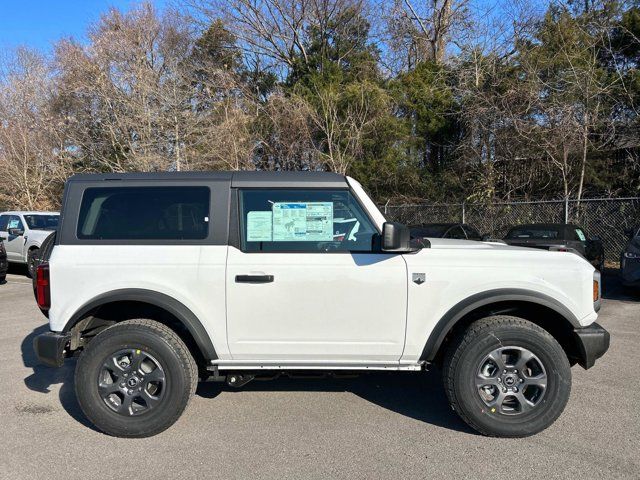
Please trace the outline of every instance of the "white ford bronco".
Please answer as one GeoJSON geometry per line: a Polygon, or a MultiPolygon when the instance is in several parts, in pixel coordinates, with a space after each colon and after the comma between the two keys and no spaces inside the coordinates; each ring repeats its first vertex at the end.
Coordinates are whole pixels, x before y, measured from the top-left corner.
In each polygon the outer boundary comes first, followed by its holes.
{"type": "Polygon", "coordinates": [[[556,420],[568,402],[573,364],[588,368],[609,348],[609,334],[595,322],[600,304],[600,274],[579,255],[471,241],[434,239],[414,243],[404,225],[387,222],[357,181],[339,174],[314,172],[189,172],[175,173],[77,175],[67,180],[59,230],[37,270],[37,304],[48,316],[51,331],[35,337],[34,349],[42,364],[61,367],[66,357],[77,355],[75,390],[83,412],[96,427],[112,436],[135,437],[153,436],[171,426],[181,415],[200,380],[224,381],[237,387],[258,376],[309,371],[331,373],[378,370],[417,371],[440,367],[450,405],[473,429],[491,436],[522,437],[541,431],[556,420]]]}

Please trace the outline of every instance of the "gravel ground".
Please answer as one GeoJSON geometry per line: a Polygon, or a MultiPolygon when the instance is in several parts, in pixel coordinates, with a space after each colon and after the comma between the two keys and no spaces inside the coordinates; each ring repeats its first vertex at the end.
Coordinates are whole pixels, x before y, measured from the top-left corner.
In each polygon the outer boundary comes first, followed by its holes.
{"type": "Polygon", "coordinates": [[[0,478],[41,479],[129,477],[156,478],[296,478],[346,478],[350,479],[399,478],[493,478],[507,474],[511,478],[640,478],[640,376],[637,371],[640,364],[640,295],[630,296],[618,287],[612,275],[605,280],[605,298],[599,322],[613,334],[610,351],[589,371],[573,367],[573,389],[568,407],[554,426],[532,438],[513,440],[483,438],[466,427],[448,408],[437,370],[426,373],[373,373],[350,379],[283,379],[267,382],[253,382],[238,391],[215,384],[201,384],[185,414],[171,429],[153,438],[130,440],[112,438],[93,430],[79,410],[73,391],[73,360],[58,370],[37,365],[31,347],[34,336],[47,330],[45,319],[36,308],[28,279],[14,273],[0,289],[0,478]]]}

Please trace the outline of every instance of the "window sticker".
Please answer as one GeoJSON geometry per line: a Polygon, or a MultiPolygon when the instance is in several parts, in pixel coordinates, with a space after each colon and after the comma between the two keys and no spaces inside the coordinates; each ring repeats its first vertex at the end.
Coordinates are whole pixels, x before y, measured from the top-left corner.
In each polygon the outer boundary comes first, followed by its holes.
{"type": "Polygon", "coordinates": [[[246,240],[251,242],[256,241],[272,241],[272,212],[268,211],[250,211],[247,215],[247,225],[246,232],[247,238],[246,240]]]}
{"type": "Polygon", "coordinates": [[[575,231],[578,237],[581,241],[586,241],[586,237],[584,233],[581,229],[575,229],[575,231]]]}
{"type": "Polygon", "coordinates": [[[333,202],[296,202],[294,203],[274,203],[272,211],[273,215],[273,241],[333,241],[333,202]]]}
{"type": "Polygon", "coordinates": [[[19,220],[17,219],[11,219],[8,224],[7,229],[7,230],[17,228],[19,227],[19,220]]]}

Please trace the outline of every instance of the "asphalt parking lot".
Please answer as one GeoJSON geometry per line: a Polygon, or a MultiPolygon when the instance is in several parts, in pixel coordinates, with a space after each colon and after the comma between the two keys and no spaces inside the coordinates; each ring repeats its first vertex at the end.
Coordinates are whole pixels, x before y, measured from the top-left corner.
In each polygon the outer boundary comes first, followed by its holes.
{"type": "Polygon", "coordinates": [[[202,384],[182,418],[169,430],[153,438],[129,440],[108,437],[92,429],[78,408],[73,391],[73,360],[58,370],[37,365],[31,348],[33,337],[47,329],[46,320],[35,306],[29,280],[15,271],[0,288],[0,478],[8,478],[213,478],[338,478],[361,479],[386,478],[593,478],[640,478],[640,351],[640,297],[621,290],[614,277],[607,277],[600,323],[613,334],[610,352],[588,372],[574,366],[572,395],[567,409],[552,427],[533,438],[512,440],[482,438],[466,427],[447,406],[438,372],[390,374],[374,373],[351,379],[300,380],[282,379],[269,382],[253,382],[238,391],[218,384],[202,384]]]}

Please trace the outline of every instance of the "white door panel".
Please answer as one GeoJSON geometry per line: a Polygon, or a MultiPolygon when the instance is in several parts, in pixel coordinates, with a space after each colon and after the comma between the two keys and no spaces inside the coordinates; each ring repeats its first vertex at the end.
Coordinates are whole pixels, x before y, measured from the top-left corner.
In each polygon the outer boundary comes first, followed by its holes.
{"type": "Polygon", "coordinates": [[[7,227],[7,231],[1,233],[5,243],[5,247],[7,254],[8,261],[15,262],[24,262],[24,248],[25,240],[24,236],[26,232],[22,235],[17,236],[9,233],[9,229],[16,228],[25,229],[24,223],[20,217],[16,215],[10,215],[7,227]]]}
{"type": "Polygon", "coordinates": [[[348,360],[398,361],[403,351],[406,322],[407,281],[406,263],[401,255],[360,253],[244,253],[230,246],[227,262],[227,331],[230,353],[234,359],[271,360],[348,360]],[[268,283],[237,283],[237,275],[272,275],[274,280],[268,283]]]}

